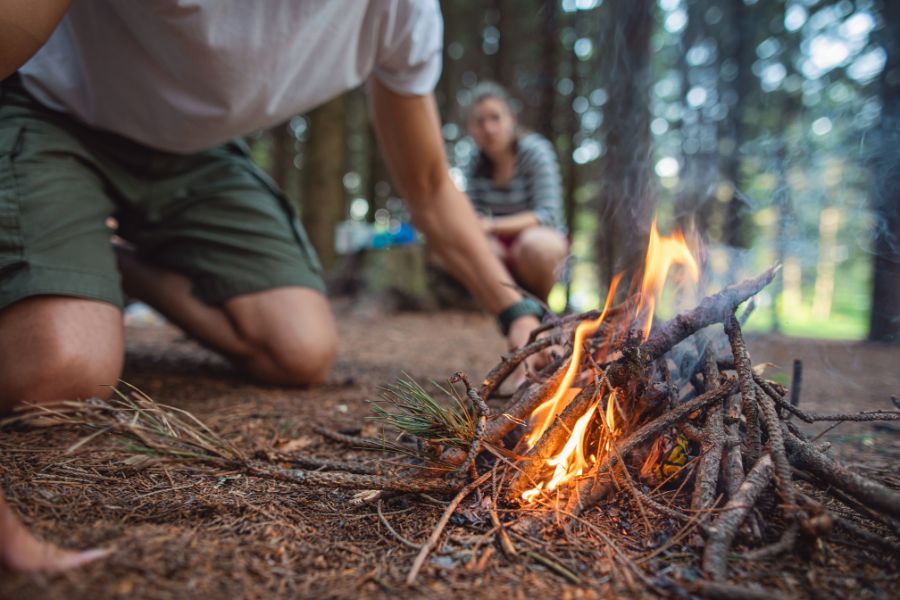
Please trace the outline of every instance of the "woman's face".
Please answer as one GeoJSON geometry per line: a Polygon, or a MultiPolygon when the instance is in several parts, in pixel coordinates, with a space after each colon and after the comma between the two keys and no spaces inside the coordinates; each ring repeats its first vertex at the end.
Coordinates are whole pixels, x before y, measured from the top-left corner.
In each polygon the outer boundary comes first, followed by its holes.
{"type": "Polygon", "coordinates": [[[472,107],[468,120],[468,132],[479,148],[489,156],[499,154],[511,147],[514,139],[516,121],[507,104],[500,99],[489,97],[480,101],[472,107]]]}

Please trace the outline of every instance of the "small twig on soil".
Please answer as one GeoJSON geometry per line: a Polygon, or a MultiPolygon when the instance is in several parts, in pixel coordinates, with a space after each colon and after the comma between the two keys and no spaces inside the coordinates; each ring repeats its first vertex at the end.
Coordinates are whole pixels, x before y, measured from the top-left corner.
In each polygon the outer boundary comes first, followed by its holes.
{"type": "Polygon", "coordinates": [[[462,488],[452,500],[445,510],[435,527],[431,535],[421,549],[415,560],[406,580],[407,585],[414,585],[419,572],[424,564],[429,554],[437,543],[448,521],[462,500],[478,487],[491,477],[492,472],[488,471],[481,475],[479,478],[462,488]]]}
{"type": "Polygon", "coordinates": [[[350,473],[376,475],[381,470],[377,467],[337,460],[316,458],[276,452],[268,452],[267,456],[272,460],[289,464],[306,469],[338,471],[344,471],[350,473]]]}
{"type": "Polygon", "coordinates": [[[779,407],[788,411],[803,421],[810,424],[818,422],[841,421],[867,422],[900,420],[900,411],[882,409],[843,414],[842,413],[830,414],[809,413],[784,400],[784,394],[780,393],[772,384],[754,373],[754,381],[779,407]]]}
{"type": "Polygon", "coordinates": [[[755,589],[731,584],[701,580],[697,580],[683,585],[684,589],[689,592],[699,594],[700,598],[705,598],[713,600],[778,600],[785,597],[781,594],[771,589],[755,589]]]}
{"type": "Polygon", "coordinates": [[[784,531],[780,539],[776,542],[763,547],[751,550],[742,554],[742,558],[746,560],[763,560],[777,556],[792,549],[796,543],[799,527],[796,521],[788,526],[784,531]]]}
{"type": "Polygon", "coordinates": [[[403,544],[407,546],[418,550],[422,546],[409,540],[397,532],[386,519],[382,511],[382,501],[380,498],[377,503],[377,513],[381,522],[394,537],[403,544]]]}
{"type": "Polygon", "coordinates": [[[524,554],[542,564],[559,575],[576,585],[581,585],[582,581],[578,576],[558,562],[547,557],[534,550],[527,550],[524,554]]]}

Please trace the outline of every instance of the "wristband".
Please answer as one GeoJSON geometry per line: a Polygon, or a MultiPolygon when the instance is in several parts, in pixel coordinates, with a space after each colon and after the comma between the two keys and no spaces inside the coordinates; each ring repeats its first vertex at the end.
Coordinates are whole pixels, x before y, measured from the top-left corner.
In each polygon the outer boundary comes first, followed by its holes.
{"type": "Polygon", "coordinates": [[[504,335],[508,335],[510,327],[515,320],[523,316],[532,315],[542,319],[544,313],[544,309],[539,303],[530,298],[525,298],[514,303],[503,310],[498,316],[498,324],[500,329],[504,335]]]}

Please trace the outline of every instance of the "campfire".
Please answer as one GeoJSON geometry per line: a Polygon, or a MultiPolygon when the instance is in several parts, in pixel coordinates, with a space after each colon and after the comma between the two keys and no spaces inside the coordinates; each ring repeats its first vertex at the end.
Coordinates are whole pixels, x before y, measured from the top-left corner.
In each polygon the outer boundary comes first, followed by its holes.
{"type": "MultiPolygon", "coordinates": [[[[454,496],[410,569],[407,581],[413,584],[455,510],[473,492],[484,499],[468,511],[484,512],[506,554],[515,555],[510,521],[551,536],[575,523],[592,530],[614,549],[618,541],[588,519],[629,509],[652,531],[651,518],[677,530],[677,540],[692,537],[704,578],[669,583],[712,593],[733,594],[742,590],[724,583],[735,544],[742,546],[745,558],[777,555],[838,531],[894,553],[898,545],[882,532],[898,533],[900,493],[841,465],[827,454],[827,445],[808,438],[794,422],[899,420],[900,410],[884,410],[853,414],[815,414],[799,408],[800,370],[789,389],[765,378],[764,365],[753,367],[741,329],[753,307],[752,298],[775,278],[778,267],[721,290],[665,322],[655,318],[655,310],[668,279],[675,280],[676,296],[686,301],[696,297],[701,271],[696,244],[680,232],[660,236],[654,223],[642,272],[618,275],[612,282],[602,309],[553,319],[535,332],[528,344],[505,355],[476,388],[464,373],[455,373],[444,393],[454,400],[449,407],[410,379],[392,386],[374,408],[386,434],[381,438],[367,438],[316,428],[327,439],[389,455],[377,469],[346,461],[315,459],[273,452],[248,453],[229,443],[185,411],[159,405],[135,390],[107,402],[98,400],[32,409],[13,420],[53,417],[53,422],[95,429],[80,445],[107,431],[128,438],[139,451],[206,463],[221,469],[308,486],[361,490],[349,500],[357,506],[379,503],[392,493],[442,493],[454,496]],[[518,388],[507,401],[494,397],[497,389],[530,355],[557,349],[556,359],[518,388]],[[829,495],[882,529],[876,532],[826,508],[829,495]],[[622,292],[627,275],[632,288],[622,292]]],[[[533,558],[574,583],[579,577],[567,568],[533,552],[533,558]]],[[[657,586],[618,549],[614,554],[650,587],[657,586]]]]}

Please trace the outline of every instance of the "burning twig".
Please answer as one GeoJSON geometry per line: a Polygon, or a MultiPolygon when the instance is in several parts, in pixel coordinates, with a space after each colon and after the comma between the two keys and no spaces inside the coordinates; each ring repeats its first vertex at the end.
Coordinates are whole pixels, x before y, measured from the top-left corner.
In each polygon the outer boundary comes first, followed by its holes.
{"type": "MultiPolygon", "coordinates": [[[[735,380],[730,380],[725,384],[671,410],[643,426],[628,436],[618,444],[619,454],[624,456],[629,454],[632,450],[645,443],[690,414],[722,399],[732,392],[736,385],[735,380]]],[[[576,513],[580,513],[587,509],[597,500],[592,489],[598,476],[603,474],[616,464],[616,456],[610,455],[606,461],[597,463],[588,477],[579,484],[577,493],[572,498],[580,498],[573,507],[576,513]]]]}

